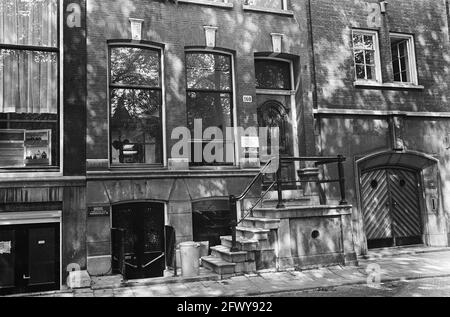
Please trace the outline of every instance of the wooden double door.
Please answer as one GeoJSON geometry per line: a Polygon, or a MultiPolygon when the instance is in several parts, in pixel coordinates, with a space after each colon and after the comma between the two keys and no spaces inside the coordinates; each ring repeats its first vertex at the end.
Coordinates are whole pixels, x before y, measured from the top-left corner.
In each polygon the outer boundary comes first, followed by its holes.
{"type": "Polygon", "coordinates": [[[419,244],[423,244],[423,238],[422,223],[420,209],[420,191],[418,173],[412,170],[400,168],[383,168],[364,172],[361,176],[361,186],[363,206],[363,214],[365,231],[369,249],[374,248],[419,244]]]}
{"type": "Polygon", "coordinates": [[[0,226],[0,295],[19,293],[25,293],[43,291],[58,290],[60,287],[60,223],[51,223],[49,224],[10,225],[0,226]]]}

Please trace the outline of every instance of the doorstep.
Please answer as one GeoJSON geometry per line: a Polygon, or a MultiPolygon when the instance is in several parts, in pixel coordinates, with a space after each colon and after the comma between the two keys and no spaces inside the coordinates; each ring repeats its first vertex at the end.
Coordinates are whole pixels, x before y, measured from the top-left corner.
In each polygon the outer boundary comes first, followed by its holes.
{"type": "Polygon", "coordinates": [[[373,249],[369,251],[367,255],[360,255],[359,258],[363,260],[374,260],[384,258],[397,256],[404,255],[411,255],[427,253],[439,252],[443,252],[450,251],[450,247],[428,247],[424,245],[414,245],[412,246],[407,246],[387,248],[373,249]]]}

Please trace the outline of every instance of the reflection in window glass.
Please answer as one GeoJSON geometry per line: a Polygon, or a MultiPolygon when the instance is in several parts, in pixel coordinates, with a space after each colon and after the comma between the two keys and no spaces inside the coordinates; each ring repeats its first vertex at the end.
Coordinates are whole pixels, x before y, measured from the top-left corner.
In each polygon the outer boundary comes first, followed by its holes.
{"type": "MultiPolygon", "coordinates": [[[[233,106],[231,56],[222,54],[212,53],[202,53],[190,52],[186,54],[187,98],[187,124],[193,136],[194,128],[194,121],[201,118],[203,131],[210,127],[217,127],[221,129],[225,137],[227,127],[232,127],[232,112],[233,106]]],[[[225,159],[227,156],[226,140],[216,141],[217,146],[224,154],[224,159],[220,162],[193,162],[195,161],[192,157],[190,162],[194,165],[214,164],[215,165],[224,165],[228,164],[225,159]]],[[[194,140],[193,145],[196,141],[203,143],[203,146],[213,140],[194,140]]]]}
{"type": "Polygon", "coordinates": [[[160,73],[160,55],[159,51],[147,49],[126,47],[113,47],[111,51],[111,73],[110,94],[111,116],[110,120],[111,146],[111,158],[113,164],[162,164],[162,97],[160,73]]]}
{"type": "Polygon", "coordinates": [[[391,46],[393,69],[394,77],[394,81],[399,82],[411,82],[411,77],[409,67],[408,40],[402,39],[398,40],[391,38],[391,46]]]}
{"type": "Polygon", "coordinates": [[[366,34],[362,32],[354,31],[353,34],[353,48],[355,67],[356,74],[356,78],[362,80],[377,80],[376,75],[376,45],[375,40],[376,38],[374,34],[366,34]]]}
{"type": "Polygon", "coordinates": [[[125,47],[111,48],[111,83],[116,84],[127,84],[148,86],[155,87],[160,87],[160,57],[158,52],[153,50],[144,50],[139,48],[125,47]]]}
{"type": "Polygon", "coordinates": [[[256,89],[276,89],[291,90],[291,81],[290,64],[286,62],[271,60],[259,59],[255,59],[256,85],[256,89]]]}

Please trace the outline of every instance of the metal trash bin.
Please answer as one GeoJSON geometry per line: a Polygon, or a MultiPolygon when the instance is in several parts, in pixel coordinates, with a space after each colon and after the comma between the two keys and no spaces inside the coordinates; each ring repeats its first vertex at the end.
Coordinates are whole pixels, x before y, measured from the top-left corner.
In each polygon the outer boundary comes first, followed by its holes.
{"type": "Polygon", "coordinates": [[[199,263],[200,255],[200,244],[195,242],[185,242],[180,244],[181,263],[182,275],[184,277],[192,277],[199,276],[200,272],[200,267],[199,263]]]}

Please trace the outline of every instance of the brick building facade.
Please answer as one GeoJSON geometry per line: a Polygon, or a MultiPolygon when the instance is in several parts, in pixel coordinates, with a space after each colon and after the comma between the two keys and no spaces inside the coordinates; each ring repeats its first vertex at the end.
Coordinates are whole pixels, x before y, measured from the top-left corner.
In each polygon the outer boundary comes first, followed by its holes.
{"type": "MultiPolygon", "coordinates": [[[[11,275],[0,278],[0,286],[13,292],[28,290],[29,269],[10,264],[15,238],[25,240],[47,224],[57,233],[54,237],[55,278],[50,288],[65,283],[68,270],[86,270],[92,275],[113,275],[117,247],[124,246],[125,253],[136,240],[141,242],[138,256],[129,253],[125,260],[132,269],[129,278],[159,276],[165,268],[164,261],[165,226],[173,227],[177,243],[194,240],[220,244],[220,236],[228,235],[230,215],[229,196],[240,194],[259,171],[264,160],[246,161],[237,129],[275,125],[281,128],[280,149],[282,157],[345,155],[346,194],[351,207],[338,208],[338,185],[324,184],[317,189],[327,197],[326,204],[333,212],[316,211],[331,218],[319,220],[298,215],[305,222],[281,222],[281,227],[299,231],[296,240],[304,232],[304,255],[283,236],[278,244],[289,243],[275,252],[277,257],[304,257],[309,265],[328,261],[335,255],[362,254],[375,247],[416,244],[448,247],[450,227],[448,220],[448,181],[450,112],[446,111],[449,98],[449,29],[447,1],[416,0],[395,2],[351,0],[200,0],[64,1],[58,6],[59,42],[53,45],[15,42],[3,34],[12,25],[23,23],[0,14],[0,49],[60,54],[59,75],[39,75],[47,81],[58,80],[60,97],[59,110],[21,111],[21,98],[13,99],[18,105],[0,104],[1,142],[12,130],[25,134],[24,147],[27,143],[26,133],[52,133],[52,159],[25,154],[22,166],[2,166],[0,178],[0,260],[11,275]],[[194,155],[173,153],[180,136],[171,134],[179,127],[187,127],[194,137],[188,149],[202,148],[214,137],[201,134],[209,126],[230,127],[233,138],[222,144],[224,161],[192,160],[194,155]],[[59,122],[59,127],[27,128],[27,122],[15,129],[11,113],[48,119],[37,126],[59,122]],[[194,119],[203,119],[203,129],[196,133],[194,119]],[[156,269],[149,271],[141,268],[147,263],[158,264],[156,269]],[[34,159],[47,162],[47,166],[33,166],[34,159]]],[[[250,202],[261,196],[261,188],[254,186],[249,197],[250,202]]],[[[325,177],[335,177],[334,169],[320,168],[325,177]]],[[[4,77],[23,72],[0,68],[4,77]]],[[[11,98],[7,90],[1,90],[2,101],[11,98]]],[[[292,167],[282,174],[299,177],[292,167]]],[[[37,267],[40,261],[29,258],[30,267],[37,267]]],[[[42,144],[41,140],[29,138],[29,144],[42,144]]],[[[12,91],[18,96],[25,95],[20,88],[12,91]]],[[[17,0],[0,0],[15,5],[17,0]]],[[[38,243],[47,239],[36,237],[38,243]]]]}

